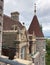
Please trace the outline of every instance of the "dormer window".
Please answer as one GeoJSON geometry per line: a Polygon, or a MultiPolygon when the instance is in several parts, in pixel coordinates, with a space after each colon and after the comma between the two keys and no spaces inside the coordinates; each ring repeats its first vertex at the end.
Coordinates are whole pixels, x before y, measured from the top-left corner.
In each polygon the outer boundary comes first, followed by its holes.
{"type": "Polygon", "coordinates": [[[12,30],[17,30],[17,25],[13,25],[11,29],[12,30]]]}
{"type": "Polygon", "coordinates": [[[32,40],[32,36],[29,36],[29,39],[32,40]]]}
{"type": "Polygon", "coordinates": [[[17,26],[15,26],[15,30],[17,30],[17,26]]]}

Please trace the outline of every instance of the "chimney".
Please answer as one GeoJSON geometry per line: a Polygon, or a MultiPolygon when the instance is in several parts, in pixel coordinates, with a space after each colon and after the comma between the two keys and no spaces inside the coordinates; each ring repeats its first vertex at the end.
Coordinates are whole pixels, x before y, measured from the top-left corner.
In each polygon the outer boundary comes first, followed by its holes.
{"type": "Polygon", "coordinates": [[[11,14],[11,18],[16,21],[19,21],[19,13],[17,12],[12,12],[11,14]]]}

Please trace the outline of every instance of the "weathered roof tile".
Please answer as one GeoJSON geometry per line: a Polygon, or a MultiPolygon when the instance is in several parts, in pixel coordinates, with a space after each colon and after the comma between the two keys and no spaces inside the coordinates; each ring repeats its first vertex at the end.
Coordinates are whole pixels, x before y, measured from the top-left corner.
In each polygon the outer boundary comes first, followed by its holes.
{"type": "Polygon", "coordinates": [[[4,15],[3,18],[3,30],[11,30],[12,26],[13,25],[17,25],[21,30],[23,26],[22,25],[19,21],[15,21],[12,19],[10,19],[12,18],[6,15],[4,15]]]}
{"type": "Polygon", "coordinates": [[[35,33],[36,37],[44,37],[42,30],[41,32],[40,24],[39,23],[36,15],[34,15],[34,17],[32,21],[28,30],[29,34],[33,34],[33,31],[35,33]]]}

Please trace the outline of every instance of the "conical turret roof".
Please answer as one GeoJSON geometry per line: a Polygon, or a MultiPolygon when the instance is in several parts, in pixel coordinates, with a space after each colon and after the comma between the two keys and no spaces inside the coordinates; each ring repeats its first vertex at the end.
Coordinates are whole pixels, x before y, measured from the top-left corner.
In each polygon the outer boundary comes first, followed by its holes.
{"type": "Polygon", "coordinates": [[[44,36],[39,23],[38,20],[37,16],[35,14],[30,25],[29,29],[28,30],[29,34],[33,34],[33,31],[35,33],[36,37],[44,37],[44,36]]]}

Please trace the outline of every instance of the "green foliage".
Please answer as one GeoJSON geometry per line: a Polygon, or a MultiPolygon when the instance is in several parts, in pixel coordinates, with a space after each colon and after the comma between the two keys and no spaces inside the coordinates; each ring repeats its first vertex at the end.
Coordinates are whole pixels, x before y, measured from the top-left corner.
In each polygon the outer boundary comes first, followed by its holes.
{"type": "Polygon", "coordinates": [[[47,52],[46,57],[46,65],[50,65],[50,39],[47,39],[46,42],[47,42],[46,49],[47,52]]]}
{"type": "Polygon", "coordinates": [[[50,39],[46,39],[47,44],[49,44],[50,46],[50,39]]]}

